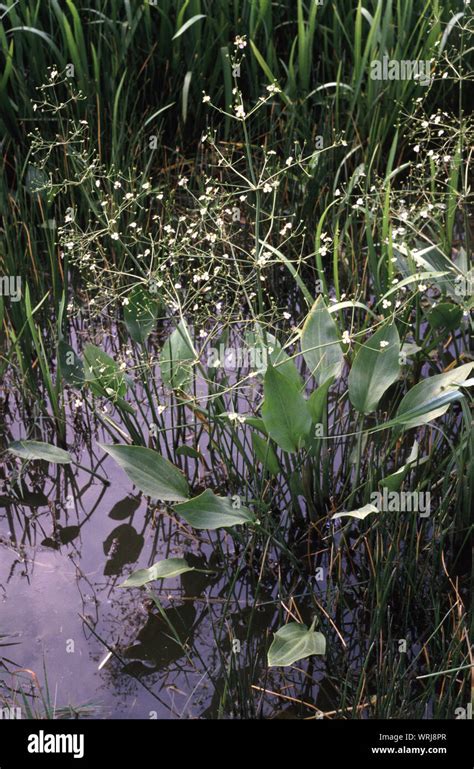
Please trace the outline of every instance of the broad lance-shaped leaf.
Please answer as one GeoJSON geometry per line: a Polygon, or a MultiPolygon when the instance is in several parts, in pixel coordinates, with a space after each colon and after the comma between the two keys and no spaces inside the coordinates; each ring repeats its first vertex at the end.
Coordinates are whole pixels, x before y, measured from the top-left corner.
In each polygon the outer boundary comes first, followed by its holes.
{"type": "Polygon", "coordinates": [[[102,449],[108,453],[122,468],[135,485],[145,494],[163,501],[180,501],[189,498],[188,482],[180,470],[154,450],[138,446],[116,445],[104,445],[100,444],[102,449]]]}
{"type": "Polygon", "coordinates": [[[318,385],[322,385],[331,377],[338,378],[341,374],[344,362],[339,336],[336,325],[321,296],[319,296],[312,308],[304,324],[301,339],[301,351],[308,366],[318,385]]]}
{"type": "Polygon", "coordinates": [[[444,414],[452,401],[461,397],[456,387],[465,383],[474,367],[474,363],[468,363],[447,372],[429,377],[416,385],[403,397],[394,420],[395,423],[403,424],[405,428],[422,425],[444,414]]]}
{"type": "Polygon", "coordinates": [[[67,464],[72,462],[72,458],[67,451],[47,443],[30,440],[19,440],[9,444],[8,451],[17,457],[28,460],[44,460],[51,463],[62,464],[67,464]]]}
{"type": "Polygon", "coordinates": [[[364,520],[370,514],[379,512],[378,508],[374,505],[370,503],[358,509],[351,511],[338,513],[332,516],[332,520],[338,519],[344,517],[352,517],[360,520],[364,520]]]}
{"type": "Polygon", "coordinates": [[[84,366],[81,360],[71,346],[61,339],[58,343],[58,357],[61,374],[66,383],[78,387],[82,387],[84,380],[84,366]]]}
{"type": "Polygon", "coordinates": [[[181,558],[170,558],[158,562],[148,568],[136,570],[119,586],[124,588],[139,587],[144,585],[152,581],[159,579],[169,578],[178,576],[187,572],[194,571],[194,567],[190,567],[185,559],[181,558]]]}
{"type": "Polygon", "coordinates": [[[153,296],[141,286],[136,286],[128,296],[128,302],[124,307],[124,321],[129,334],[133,340],[138,344],[144,344],[149,335],[155,326],[158,310],[158,303],[153,296]]]}
{"type": "Polygon", "coordinates": [[[238,524],[252,523],[255,519],[251,511],[247,508],[241,505],[238,497],[227,498],[215,495],[210,489],[206,489],[202,494],[188,501],[175,506],[174,510],[189,524],[195,528],[212,530],[224,527],[231,527],[238,524]]]}
{"type": "Polygon", "coordinates": [[[197,359],[197,355],[194,349],[187,325],[183,318],[163,346],[160,356],[160,367],[162,380],[165,386],[171,389],[186,389],[189,385],[192,379],[193,365],[197,359]]]}
{"type": "Polygon", "coordinates": [[[274,635],[274,639],[268,652],[268,665],[272,667],[279,666],[289,666],[300,660],[313,655],[324,655],[326,651],[326,641],[324,636],[321,632],[314,631],[312,626],[309,630],[306,625],[294,622],[290,622],[278,630],[274,635]]]}
{"type": "Polygon", "coordinates": [[[273,367],[269,365],[265,374],[264,387],[264,402],[262,406],[262,416],[265,427],[272,439],[285,451],[294,452],[300,448],[311,429],[311,415],[306,401],[296,385],[281,374],[273,367]]]}
{"type": "Polygon", "coordinates": [[[382,396],[394,381],[398,378],[400,370],[400,341],[396,325],[390,325],[380,329],[364,344],[358,350],[349,375],[349,395],[352,405],[360,412],[366,414],[373,412],[377,407],[382,396]]]}

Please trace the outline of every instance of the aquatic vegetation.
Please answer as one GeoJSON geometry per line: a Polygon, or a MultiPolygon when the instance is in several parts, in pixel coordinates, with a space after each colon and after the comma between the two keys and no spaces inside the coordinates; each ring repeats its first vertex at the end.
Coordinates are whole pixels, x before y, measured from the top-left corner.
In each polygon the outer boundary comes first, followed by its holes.
{"type": "MultiPolygon", "coordinates": [[[[100,3],[25,3],[7,3],[0,41],[6,68],[0,81],[2,129],[1,324],[2,489],[0,493],[0,546],[11,559],[1,581],[7,595],[29,606],[35,632],[57,650],[57,666],[71,671],[71,699],[89,702],[99,679],[111,713],[184,717],[411,718],[452,717],[469,703],[471,666],[472,518],[472,196],[469,173],[474,127],[466,93],[472,77],[467,51],[473,28],[472,11],[463,3],[366,2],[348,10],[343,3],[220,2],[100,3]],[[38,579],[59,592],[58,602],[41,609],[33,593],[38,579]]],[[[24,627],[18,647],[22,667],[37,670],[33,642],[24,627]]],[[[51,714],[51,701],[38,690],[28,717],[51,714]]]]}

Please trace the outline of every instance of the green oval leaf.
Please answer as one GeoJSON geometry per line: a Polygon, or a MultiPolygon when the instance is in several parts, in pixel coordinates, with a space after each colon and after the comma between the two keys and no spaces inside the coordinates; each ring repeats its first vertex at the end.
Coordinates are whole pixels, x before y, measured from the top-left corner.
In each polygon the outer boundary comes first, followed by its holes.
{"type": "Polygon", "coordinates": [[[463,315],[463,309],[458,305],[449,302],[445,302],[437,305],[431,309],[427,316],[429,322],[432,328],[435,329],[444,328],[449,331],[457,329],[461,322],[463,315]]]}
{"type": "Polygon", "coordinates": [[[289,666],[300,660],[313,655],[324,655],[326,651],[326,641],[323,634],[312,629],[308,629],[306,625],[294,622],[290,622],[278,630],[274,635],[274,639],[268,652],[268,665],[272,667],[279,666],[289,666]]]}
{"type": "Polygon", "coordinates": [[[319,296],[312,308],[304,324],[301,339],[301,351],[308,366],[318,385],[324,384],[331,377],[338,378],[341,374],[344,361],[337,328],[333,319],[325,304],[323,297],[319,296]]]}
{"type": "Polygon", "coordinates": [[[285,451],[294,452],[299,449],[310,432],[311,426],[311,415],[306,401],[296,385],[281,374],[273,367],[269,365],[266,372],[264,382],[264,402],[262,408],[262,416],[265,427],[272,439],[285,451]]]}
{"type": "Polygon", "coordinates": [[[81,360],[70,345],[63,340],[58,341],[58,357],[61,374],[66,383],[78,387],[82,387],[84,380],[84,367],[81,360]]]}
{"type": "Polygon", "coordinates": [[[382,396],[392,383],[398,378],[400,369],[400,340],[396,326],[394,324],[380,329],[364,344],[360,347],[353,364],[349,376],[349,397],[354,407],[360,412],[365,414],[373,412],[377,407],[382,396]]]}
{"type": "Polygon", "coordinates": [[[144,344],[155,326],[159,306],[157,301],[141,286],[136,286],[128,296],[128,302],[124,307],[124,321],[127,329],[133,341],[139,344],[144,344]]]}
{"type": "Polygon", "coordinates": [[[160,561],[148,568],[135,571],[119,586],[124,588],[139,587],[156,580],[166,578],[175,577],[179,575],[190,571],[194,571],[194,567],[190,567],[184,558],[172,558],[160,561]]]}
{"type": "Polygon", "coordinates": [[[178,326],[172,333],[163,346],[160,356],[160,367],[162,379],[165,386],[171,389],[186,389],[189,385],[192,379],[192,374],[193,366],[197,358],[185,320],[181,320],[178,326]]]}
{"type": "Polygon", "coordinates": [[[106,445],[100,444],[102,449],[108,453],[122,468],[137,487],[145,494],[163,501],[180,501],[189,498],[188,482],[180,470],[154,450],[138,446],[116,445],[106,445]]]}
{"type": "Polygon", "coordinates": [[[206,489],[203,493],[186,502],[176,505],[174,509],[186,522],[195,528],[212,530],[224,527],[231,527],[235,525],[250,523],[255,520],[251,510],[241,505],[238,497],[230,498],[217,496],[210,489],[206,489]]]}

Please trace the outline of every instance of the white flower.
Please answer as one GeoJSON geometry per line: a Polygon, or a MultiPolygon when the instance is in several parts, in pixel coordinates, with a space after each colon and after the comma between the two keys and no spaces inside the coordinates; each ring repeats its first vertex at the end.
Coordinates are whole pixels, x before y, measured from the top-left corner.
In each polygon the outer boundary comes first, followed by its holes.
{"type": "Polygon", "coordinates": [[[244,417],[246,416],[241,415],[236,412],[229,412],[228,415],[228,419],[231,421],[237,421],[240,423],[244,423],[246,418],[244,417]]]}
{"type": "Polygon", "coordinates": [[[283,317],[287,320],[289,320],[291,318],[291,314],[288,312],[283,312],[283,317]]]}
{"type": "Polygon", "coordinates": [[[268,182],[264,184],[263,191],[264,193],[268,193],[272,192],[272,187],[268,182]]]}
{"type": "Polygon", "coordinates": [[[120,239],[119,238],[119,234],[117,232],[113,232],[111,235],[111,239],[116,240],[120,239]]]}
{"type": "Polygon", "coordinates": [[[181,177],[178,181],[178,186],[183,187],[187,186],[189,180],[185,177],[181,177]]]}
{"type": "Polygon", "coordinates": [[[245,119],[246,115],[245,111],[242,105],[235,105],[234,107],[235,113],[237,118],[241,119],[245,119]]]}
{"type": "Polygon", "coordinates": [[[120,181],[116,180],[114,183],[114,189],[118,189],[122,186],[120,181]]]}
{"type": "Polygon", "coordinates": [[[202,100],[203,103],[209,103],[211,101],[211,97],[209,95],[205,94],[204,93],[202,100]]]}
{"type": "Polygon", "coordinates": [[[421,293],[422,292],[426,291],[427,287],[425,284],[421,283],[419,284],[418,285],[418,289],[421,293]]]}
{"type": "Polygon", "coordinates": [[[342,343],[350,345],[351,343],[351,338],[349,332],[346,330],[345,330],[342,335],[342,343]]]}
{"type": "Polygon", "coordinates": [[[266,87],[267,92],[271,94],[274,94],[281,93],[281,90],[277,84],[271,84],[266,87]]]}
{"type": "Polygon", "coordinates": [[[237,34],[234,41],[234,45],[235,47],[240,49],[244,49],[247,45],[246,35],[241,36],[237,34]]]}
{"type": "Polygon", "coordinates": [[[386,309],[390,307],[391,306],[391,302],[388,300],[384,299],[382,303],[383,310],[384,309],[386,309]]]}
{"type": "Polygon", "coordinates": [[[389,342],[387,341],[381,341],[380,344],[380,348],[384,348],[388,346],[389,344],[389,342]]]}

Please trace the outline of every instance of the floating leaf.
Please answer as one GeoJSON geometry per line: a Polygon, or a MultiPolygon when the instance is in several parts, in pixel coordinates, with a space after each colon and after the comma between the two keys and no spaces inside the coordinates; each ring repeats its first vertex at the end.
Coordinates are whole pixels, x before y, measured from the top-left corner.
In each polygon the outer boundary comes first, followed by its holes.
{"type": "Polygon", "coordinates": [[[382,396],[394,381],[398,378],[400,369],[400,341],[396,325],[389,325],[380,329],[364,344],[360,347],[356,356],[349,375],[349,395],[352,405],[360,412],[366,414],[370,413],[376,409],[382,396]]]}
{"type": "Polygon", "coordinates": [[[252,523],[255,518],[249,509],[241,505],[238,497],[229,498],[216,496],[210,489],[206,489],[203,493],[188,501],[175,506],[174,510],[189,524],[195,528],[212,530],[224,527],[231,527],[238,524],[252,523]]]}
{"type": "Polygon", "coordinates": [[[308,629],[306,625],[294,622],[290,622],[278,630],[274,635],[273,641],[268,652],[268,665],[272,667],[279,666],[289,666],[300,660],[313,655],[324,655],[326,651],[326,641],[323,634],[312,629],[308,629]]]}
{"type": "Polygon", "coordinates": [[[160,367],[162,379],[165,386],[171,389],[186,389],[189,385],[192,379],[192,372],[193,366],[197,358],[185,320],[181,320],[178,326],[172,333],[163,346],[160,356],[160,367]]]}
{"type": "Polygon", "coordinates": [[[137,487],[144,493],[154,498],[165,501],[180,501],[189,498],[189,491],[187,482],[180,470],[154,450],[138,446],[116,445],[106,445],[100,444],[102,449],[108,453],[122,468],[137,487]]]}
{"type": "Polygon", "coordinates": [[[8,447],[9,452],[20,458],[28,460],[44,460],[51,463],[62,464],[67,464],[72,462],[72,458],[67,451],[47,443],[30,440],[21,440],[10,443],[8,447]]]}
{"type": "Polygon", "coordinates": [[[301,350],[305,360],[318,385],[322,385],[331,377],[337,378],[341,375],[344,359],[336,325],[326,306],[323,297],[319,296],[312,308],[304,324],[301,339],[301,350]]]}
{"type": "Polygon", "coordinates": [[[306,401],[296,385],[281,374],[272,366],[268,366],[265,376],[264,385],[264,402],[262,408],[262,416],[265,427],[272,439],[285,451],[294,452],[299,449],[310,432],[311,426],[311,415],[306,401]]]}
{"type": "Polygon", "coordinates": [[[345,512],[338,513],[332,516],[332,520],[338,519],[344,517],[352,517],[358,519],[363,520],[370,514],[379,512],[378,508],[373,505],[374,504],[369,503],[362,507],[353,511],[345,512]]]}
{"type": "Polygon", "coordinates": [[[148,568],[138,570],[132,573],[119,587],[129,588],[142,586],[154,580],[174,577],[187,572],[194,571],[194,567],[190,567],[184,558],[170,558],[158,562],[148,568]]]}

